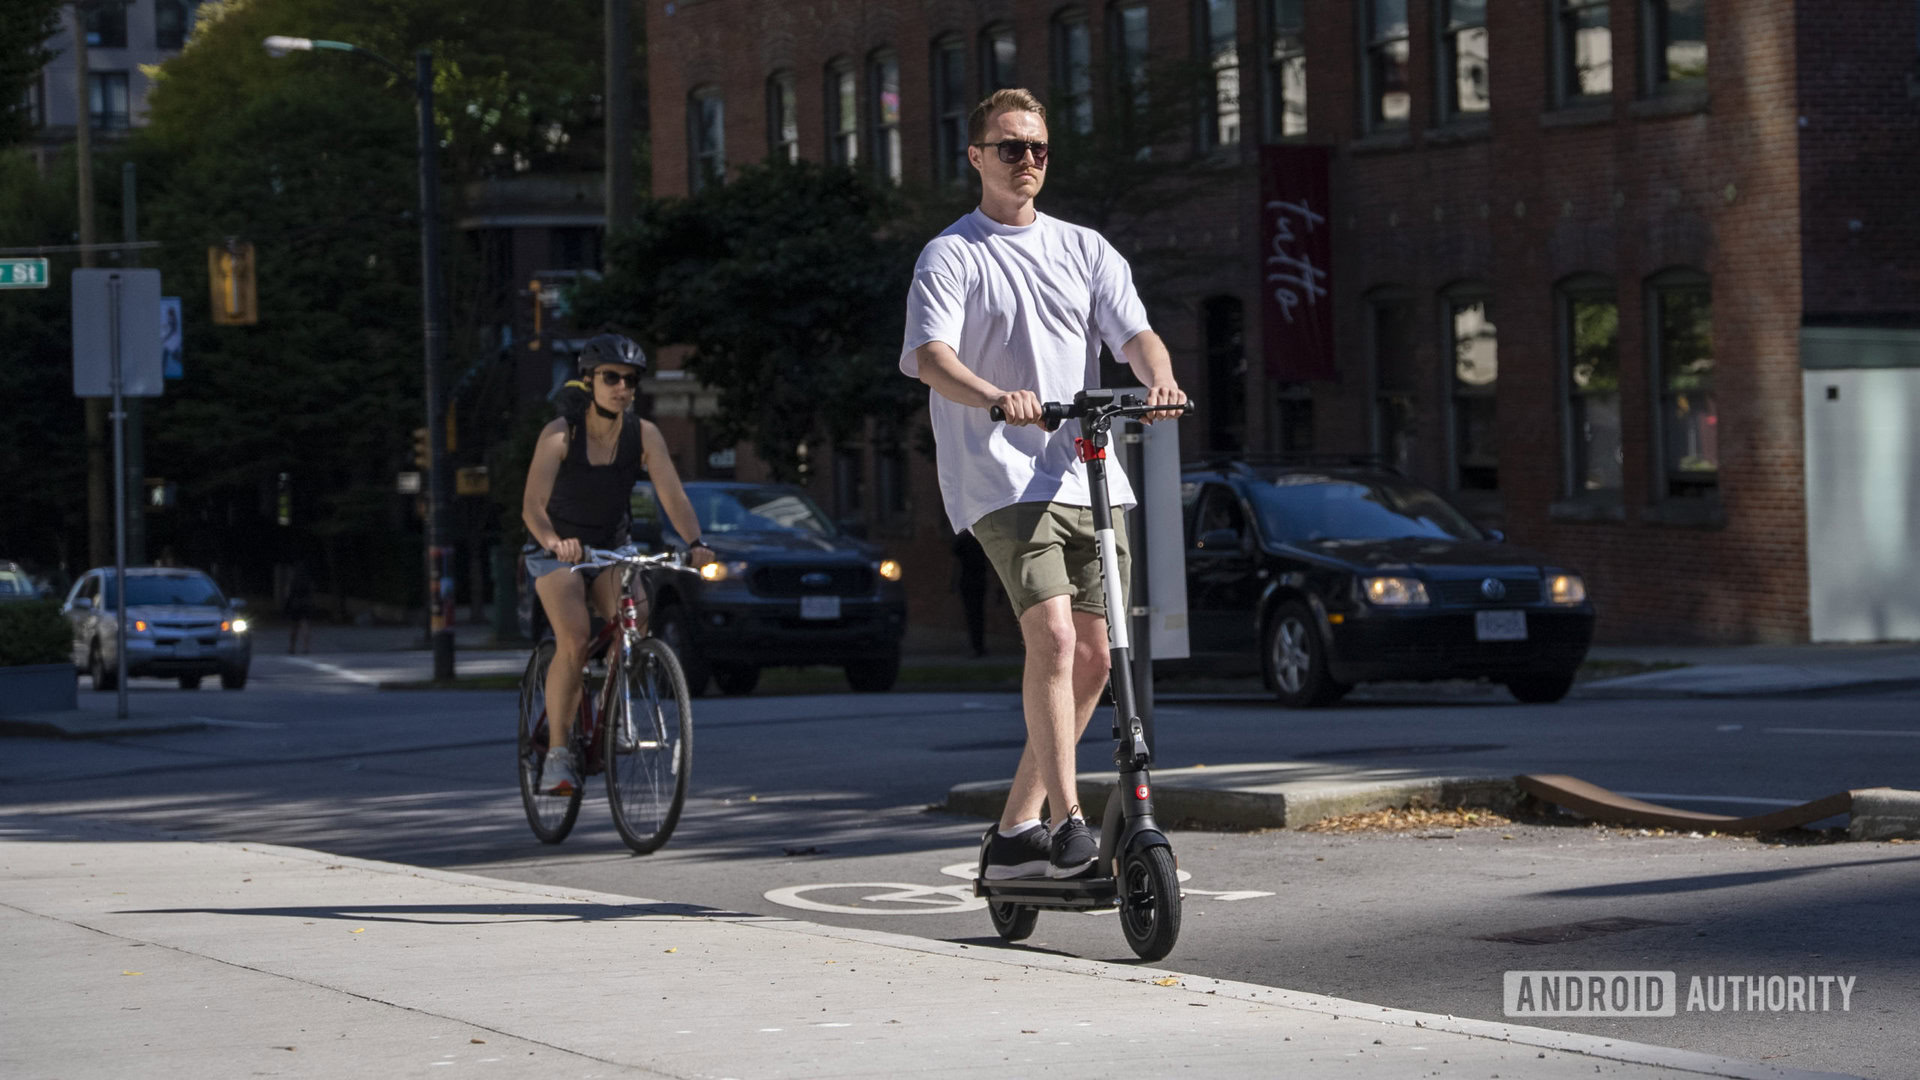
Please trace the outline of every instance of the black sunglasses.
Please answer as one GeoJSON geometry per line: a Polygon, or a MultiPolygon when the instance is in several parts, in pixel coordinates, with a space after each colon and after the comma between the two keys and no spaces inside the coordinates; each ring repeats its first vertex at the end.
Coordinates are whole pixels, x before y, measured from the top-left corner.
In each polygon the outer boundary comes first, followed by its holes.
{"type": "Polygon", "coordinates": [[[972,145],[981,148],[992,146],[996,147],[1000,161],[1009,165],[1019,163],[1028,152],[1032,153],[1034,164],[1038,167],[1046,167],[1050,145],[1043,141],[1030,141],[1009,139],[993,143],[981,142],[972,145]]]}
{"type": "Polygon", "coordinates": [[[606,369],[600,369],[598,374],[603,384],[610,387],[616,386],[623,382],[630,388],[637,388],[640,378],[639,373],[623,373],[606,369]]]}

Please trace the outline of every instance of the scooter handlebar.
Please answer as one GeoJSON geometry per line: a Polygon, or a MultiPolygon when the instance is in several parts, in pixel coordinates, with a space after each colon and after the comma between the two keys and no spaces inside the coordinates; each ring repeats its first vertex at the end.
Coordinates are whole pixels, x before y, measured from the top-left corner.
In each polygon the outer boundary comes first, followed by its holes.
{"type": "MultiPolygon", "coordinates": [[[[1166,404],[1149,407],[1136,397],[1124,397],[1117,406],[1108,406],[1100,409],[1108,415],[1126,417],[1139,417],[1151,412],[1171,412],[1183,414],[1191,413],[1194,407],[1192,399],[1176,404],[1166,404]]],[[[1062,421],[1082,416],[1085,411],[1078,403],[1060,402],[1045,402],[1041,404],[1043,426],[1049,431],[1056,430],[1062,421]]],[[[1003,409],[997,405],[989,407],[990,417],[996,422],[1004,422],[1006,418],[1003,409]]]]}
{"type": "MultiPolygon", "coordinates": [[[[1076,414],[1072,403],[1058,402],[1047,402],[1042,404],[1042,425],[1049,431],[1056,430],[1064,420],[1073,418],[1076,414]]],[[[996,422],[1004,422],[1006,418],[1004,410],[998,405],[990,407],[990,418],[996,422]]]]}

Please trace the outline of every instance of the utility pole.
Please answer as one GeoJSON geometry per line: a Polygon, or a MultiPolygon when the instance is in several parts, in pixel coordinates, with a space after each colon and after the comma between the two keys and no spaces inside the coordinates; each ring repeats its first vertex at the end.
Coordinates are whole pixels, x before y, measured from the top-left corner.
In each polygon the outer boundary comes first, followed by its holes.
{"type": "MultiPolygon", "coordinates": [[[[82,268],[94,267],[95,222],[91,151],[91,129],[89,54],[86,27],[86,3],[75,2],[72,10],[73,38],[76,78],[76,182],[82,268]]],[[[107,428],[108,400],[92,396],[85,401],[85,425],[88,468],[88,566],[102,566],[113,560],[114,554],[110,500],[111,482],[107,428]]]]}
{"type": "MultiPolygon", "coordinates": [[[[145,524],[144,399],[136,396],[125,399],[125,490],[130,493],[126,501],[126,541],[127,557],[134,565],[148,562],[145,524]]],[[[130,268],[139,266],[137,214],[137,171],[135,163],[128,161],[122,166],[122,202],[124,237],[129,246],[123,250],[122,264],[130,268]]]]}
{"type": "Polygon", "coordinates": [[[449,681],[455,677],[455,582],[453,568],[454,549],[451,515],[451,479],[447,454],[446,402],[443,384],[445,339],[440,256],[437,133],[434,116],[432,54],[422,49],[416,55],[416,92],[418,115],[418,161],[421,214],[424,376],[430,458],[428,482],[429,496],[427,531],[429,634],[435,681],[449,681]]]}
{"type": "Polygon", "coordinates": [[[631,221],[633,210],[632,86],[630,72],[633,44],[631,21],[633,0],[605,0],[606,76],[606,137],[605,192],[606,233],[609,240],[617,228],[623,228],[631,221]]]}

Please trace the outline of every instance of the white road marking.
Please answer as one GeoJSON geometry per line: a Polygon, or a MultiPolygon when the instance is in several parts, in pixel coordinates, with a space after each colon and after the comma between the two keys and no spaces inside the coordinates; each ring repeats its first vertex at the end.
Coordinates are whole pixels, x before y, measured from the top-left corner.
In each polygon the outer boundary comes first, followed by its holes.
{"type": "Polygon", "coordinates": [[[926,886],[893,882],[855,882],[814,884],[770,890],[762,895],[771,902],[804,910],[846,914],[885,915],[949,914],[986,908],[987,900],[972,895],[970,886],[926,886]],[[890,902],[923,905],[916,908],[878,908],[832,903],[808,899],[802,894],[822,890],[841,890],[845,889],[883,889],[892,891],[860,897],[861,902],[890,902]]]}
{"type": "Polygon", "coordinates": [[[323,673],[333,675],[364,684],[377,686],[380,680],[354,671],[331,664],[302,657],[287,657],[287,661],[309,667],[323,673]]]}

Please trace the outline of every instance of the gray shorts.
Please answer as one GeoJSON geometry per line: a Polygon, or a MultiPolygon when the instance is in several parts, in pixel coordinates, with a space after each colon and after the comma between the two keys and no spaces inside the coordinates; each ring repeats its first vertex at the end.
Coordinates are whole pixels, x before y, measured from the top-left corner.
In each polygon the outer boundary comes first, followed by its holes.
{"type": "MultiPolygon", "coordinates": [[[[1094,535],[1092,508],[1049,502],[1024,502],[1004,507],[981,518],[970,528],[1000,578],[1017,617],[1036,604],[1055,596],[1070,595],[1074,610],[1105,617],[1106,605],[1098,547],[1094,535]]],[[[1126,593],[1130,559],[1123,513],[1116,509],[1112,515],[1123,597],[1126,593]]]]}

